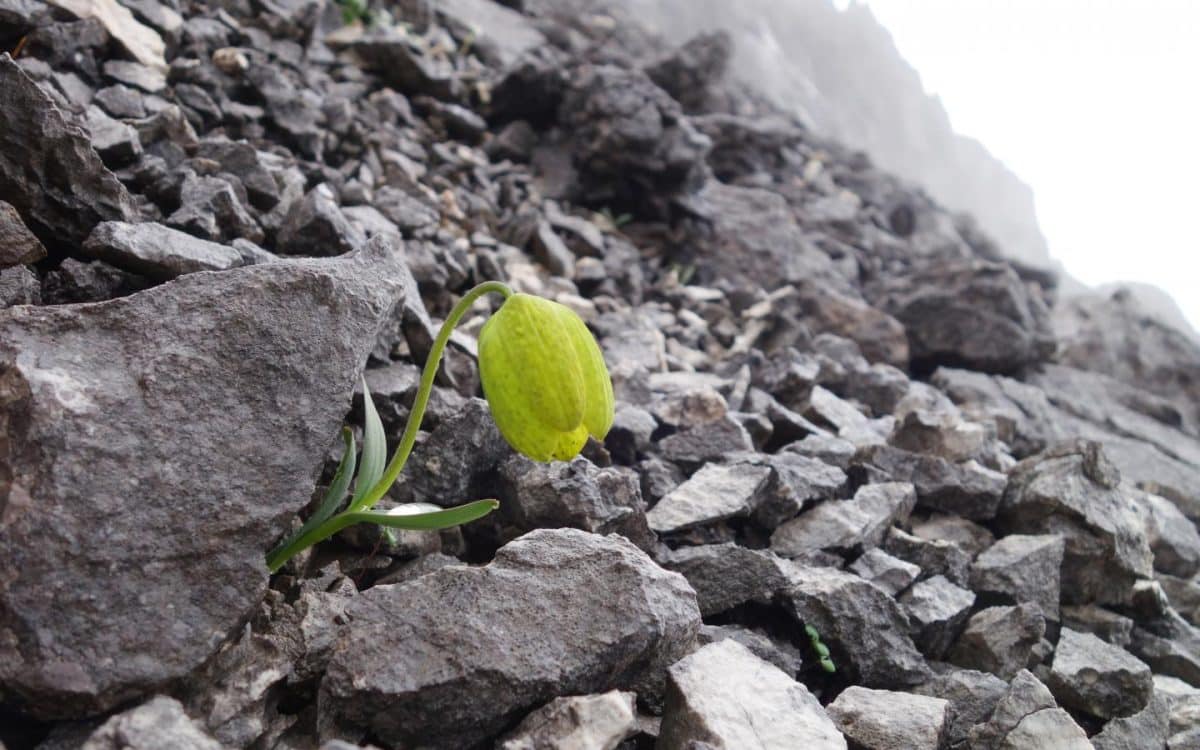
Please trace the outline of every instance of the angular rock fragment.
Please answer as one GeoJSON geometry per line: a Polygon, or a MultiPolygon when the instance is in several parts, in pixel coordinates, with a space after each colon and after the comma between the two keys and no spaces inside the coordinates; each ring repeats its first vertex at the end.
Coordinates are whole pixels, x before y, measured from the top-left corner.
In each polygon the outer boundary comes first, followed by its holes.
{"type": "Polygon", "coordinates": [[[688,480],[665,496],[646,514],[650,528],[659,533],[669,533],[750,514],[767,488],[770,475],[770,468],[745,464],[709,464],[702,468],[688,480]]]}
{"type": "Polygon", "coordinates": [[[842,733],[858,747],[868,750],[891,750],[896,747],[917,750],[937,750],[941,747],[949,716],[950,703],[944,699],[908,693],[851,686],[842,692],[827,708],[828,713],[842,733]]]}
{"type": "Polygon", "coordinates": [[[637,727],[636,694],[629,692],[614,690],[600,694],[563,697],[557,698],[529,715],[497,745],[498,750],[539,750],[550,747],[557,748],[578,747],[599,750],[614,750],[637,727]]]}
{"type": "Polygon", "coordinates": [[[987,720],[992,714],[998,702],[1008,690],[1008,685],[996,676],[975,670],[951,669],[916,687],[912,692],[947,700],[950,704],[944,739],[950,747],[960,747],[964,745],[972,727],[987,720]]]}
{"type": "Polygon", "coordinates": [[[617,536],[601,537],[572,529],[534,531],[502,547],[488,567],[447,567],[403,584],[372,588],[355,599],[348,609],[350,625],[335,650],[319,692],[320,725],[326,734],[369,732],[386,744],[449,749],[472,745],[498,731],[521,714],[558,695],[602,692],[616,688],[653,690],[666,668],[688,651],[701,623],[694,594],[681,576],[662,570],[634,546],[617,536]]]}
{"type": "Polygon", "coordinates": [[[619,533],[644,549],[649,549],[655,540],[648,527],[638,479],[634,473],[613,468],[599,468],[586,459],[578,457],[569,462],[539,463],[515,454],[500,466],[501,487],[498,494],[502,516],[522,532],[540,528],[572,527],[599,534],[619,533]]]}
{"type": "Polygon", "coordinates": [[[1030,672],[1021,669],[1013,678],[1006,693],[1001,697],[987,722],[978,724],[969,732],[968,747],[983,750],[1019,750],[1026,748],[1076,750],[1089,750],[1091,746],[1084,732],[1067,713],[1058,707],[1050,691],[1030,672]]]}
{"type": "Polygon", "coordinates": [[[895,557],[876,547],[862,554],[849,568],[852,572],[894,596],[898,594],[915,581],[922,571],[918,566],[895,557]]]}
{"type": "Polygon", "coordinates": [[[364,241],[364,235],[346,219],[335,201],[331,190],[327,185],[321,184],[309,191],[301,201],[293,205],[286,217],[277,237],[278,252],[285,254],[319,256],[340,255],[353,249],[364,241]]]}
{"type": "Polygon", "coordinates": [[[241,183],[233,183],[221,177],[189,175],[184,181],[181,190],[180,207],[165,220],[167,224],[208,240],[225,241],[242,238],[258,244],[264,240],[264,233],[250,212],[241,183]]]}
{"type": "Polygon", "coordinates": [[[707,462],[719,460],[726,454],[754,450],[754,444],[747,430],[732,417],[728,415],[722,418],[698,424],[689,429],[670,435],[659,442],[658,446],[663,457],[678,464],[686,469],[698,467],[707,462]]]}
{"type": "Polygon", "coordinates": [[[768,603],[788,581],[782,561],[769,552],[753,550],[731,543],[726,544],[687,546],[660,554],[659,561],[664,568],[683,574],[695,590],[702,615],[708,617],[750,602],[768,603]]]}
{"type": "Polygon", "coordinates": [[[114,175],[106,169],[82,130],[68,118],[7,54],[0,54],[0,90],[5,92],[4,101],[0,106],[0,195],[18,211],[31,231],[49,248],[67,251],[81,245],[96,224],[106,220],[132,221],[136,213],[128,193],[114,175]]]}
{"type": "Polygon", "coordinates": [[[965,517],[977,521],[988,521],[995,516],[1003,498],[1007,483],[1005,475],[987,468],[973,461],[954,463],[935,455],[919,454],[888,446],[870,447],[861,454],[862,462],[880,470],[895,481],[909,481],[916,486],[919,506],[965,517]]]}
{"type": "Polygon", "coordinates": [[[879,546],[891,525],[906,520],[917,500],[911,483],[881,483],[861,486],[852,499],[841,501],[833,500],[824,502],[779,527],[771,537],[771,548],[784,557],[796,557],[819,549],[836,550],[864,549],[879,546]]]}
{"type": "Polygon", "coordinates": [[[202,726],[191,719],[177,700],[164,696],[158,696],[141,705],[113,716],[92,733],[79,750],[123,750],[127,748],[172,748],[176,750],[227,750],[227,746],[218,741],[205,732],[202,726]]]}
{"type": "Polygon", "coordinates": [[[1001,539],[977,557],[970,570],[970,586],[977,594],[1001,598],[1006,603],[1032,602],[1039,606],[1047,620],[1058,622],[1059,617],[1060,573],[1064,549],[1063,538],[1057,535],[1030,536],[1011,535],[1001,539]]]}
{"type": "Polygon", "coordinates": [[[806,687],[732,640],[724,640],[706,646],[670,667],[662,728],[656,747],[665,750],[682,750],[702,746],[764,750],[782,750],[801,747],[816,750],[844,750],[847,744],[819,703],[806,687]]]}
{"type": "Polygon", "coordinates": [[[41,304],[42,300],[41,291],[37,277],[31,269],[23,266],[18,266],[0,270],[0,308],[20,305],[41,304]]]}
{"type": "Polygon", "coordinates": [[[1010,267],[1004,264],[965,260],[961,261],[928,263],[912,274],[889,279],[879,305],[903,324],[908,334],[912,360],[917,369],[939,365],[964,366],[987,372],[1010,373],[1044,360],[1053,352],[1054,346],[1048,311],[1040,297],[1032,292],[1010,267]]]}
{"type": "Polygon", "coordinates": [[[1119,604],[1129,601],[1134,580],[1152,577],[1152,556],[1141,517],[1129,493],[1119,486],[1119,476],[1099,445],[1090,441],[1060,446],[1024,461],[1013,470],[998,521],[1001,527],[1013,533],[1034,534],[1060,534],[1064,537],[1065,549],[1062,567],[1062,600],[1069,603],[1097,602],[1119,604]]]}
{"type": "Polygon", "coordinates": [[[1121,648],[1109,644],[1089,633],[1080,633],[1064,628],[1060,634],[1047,684],[1061,705],[1105,719],[1129,716],[1143,709],[1149,701],[1153,688],[1150,668],[1121,648]]]}
{"type": "Polygon", "coordinates": [[[402,263],[393,246],[381,241],[344,260],[281,263],[191,277],[104,305],[9,309],[0,315],[0,430],[9,438],[0,450],[0,499],[8,523],[0,531],[0,558],[21,561],[0,592],[0,629],[14,635],[0,642],[0,684],[14,706],[46,718],[78,718],[102,711],[186,676],[207,659],[248,614],[267,584],[263,555],[310,496],[311,484],[342,418],[357,374],[377,330],[395,303],[402,263]]]}
{"type": "Polygon", "coordinates": [[[920,684],[928,677],[928,668],[909,637],[907,619],[893,599],[881,590],[854,575],[830,568],[796,566],[789,568],[789,585],[781,594],[788,612],[801,624],[814,626],[831,650],[839,669],[845,668],[856,682],[867,686],[902,687],[920,684]]]}
{"type": "Polygon", "coordinates": [[[133,224],[121,222],[103,222],[97,226],[82,247],[86,253],[121,268],[156,280],[168,280],[184,274],[202,271],[220,271],[244,265],[244,258],[236,248],[203,240],[183,232],[152,222],[133,224]]]}
{"type": "Polygon", "coordinates": [[[1031,659],[1045,632],[1045,623],[1039,607],[1033,604],[1024,604],[1016,606],[987,608],[978,612],[971,617],[965,629],[948,654],[948,660],[961,667],[992,673],[1003,679],[1010,679],[1017,673],[1030,666],[1031,659]]]}
{"type": "Polygon", "coordinates": [[[954,584],[944,577],[939,575],[917,583],[900,598],[900,603],[913,626],[913,640],[923,653],[932,658],[940,658],[955,640],[975,601],[975,594],[954,584]]]}
{"type": "Polygon", "coordinates": [[[705,625],[701,629],[697,642],[698,646],[702,646],[728,639],[733,640],[749,649],[754,655],[772,664],[790,676],[800,675],[804,665],[800,649],[790,642],[774,638],[758,630],[754,630],[734,625],[717,626],[705,625]]]}
{"type": "Polygon", "coordinates": [[[1200,685],[1200,629],[1191,625],[1171,609],[1166,616],[1153,623],[1147,623],[1148,627],[1135,626],[1132,632],[1128,650],[1143,662],[1149,665],[1156,673],[1180,678],[1196,685],[1200,685]]]}
{"type": "Polygon", "coordinates": [[[494,495],[494,488],[488,487],[489,495],[477,487],[512,451],[499,433],[486,401],[477,397],[468,400],[449,417],[441,420],[431,433],[414,448],[403,473],[391,493],[396,500],[427,502],[449,507],[469,500],[494,495]]]}
{"type": "Polygon", "coordinates": [[[25,225],[16,209],[11,204],[0,200],[0,270],[19,265],[30,264],[42,259],[46,255],[46,251],[39,240],[33,235],[25,225]]]}
{"type": "Polygon", "coordinates": [[[942,575],[958,586],[968,586],[970,558],[955,542],[940,540],[925,540],[893,527],[888,532],[882,548],[888,553],[918,567],[924,575],[942,575]]]}
{"type": "Polygon", "coordinates": [[[1147,536],[1154,558],[1153,563],[1155,570],[1183,578],[1188,578],[1200,571],[1200,532],[1173,503],[1159,496],[1149,493],[1138,493],[1134,498],[1143,510],[1147,536]]]}
{"type": "Polygon", "coordinates": [[[735,458],[737,462],[769,466],[772,470],[772,489],[759,503],[752,513],[753,520],[764,529],[774,529],[780,524],[792,518],[812,501],[832,499],[845,488],[847,480],[845,472],[837,467],[816,459],[794,453],[740,455],[735,458]]]}

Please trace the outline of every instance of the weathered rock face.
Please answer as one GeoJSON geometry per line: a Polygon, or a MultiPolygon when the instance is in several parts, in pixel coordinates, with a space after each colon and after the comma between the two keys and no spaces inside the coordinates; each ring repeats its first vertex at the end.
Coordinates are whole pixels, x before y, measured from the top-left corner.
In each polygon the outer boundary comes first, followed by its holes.
{"type": "Polygon", "coordinates": [[[780,670],[755,656],[743,646],[731,640],[723,640],[707,646],[671,666],[669,671],[666,704],[661,732],[656,746],[665,750],[682,750],[699,746],[756,750],[780,750],[802,747],[823,750],[841,750],[847,747],[845,740],[811,693],[780,670]]]}
{"type": "Polygon", "coordinates": [[[20,68],[6,53],[0,56],[0,89],[6,93],[0,109],[0,195],[17,209],[24,221],[42,243],[52,247],[77,246],[83,242],[96,224],[105,220],[130,220],[136,213],[128,193],[114,175],[107,170],[85,134],[20,68]]]}
{"type": "Polygon", "coordinates": [[[1015,532],[1035,534],[1062,534],[1065,544],[1062,572],[1062,599],[1070,603],[1098,602],[1118,604],[1129,600],[1134,580],[1152,577],[1152,555],[1137,507],[1130,495],[1120,487],[1118,474],[1097,443],[1065,444],[1029,459],[1014,469],[1001,511],[1000,525],[1015,532]]]}
{"type": "Polygon", "coordinates": [[[116,715],[106,721],[83,743],[81,750],[119,750],[138,747],[147,748],[176,748],[180,750],[226,750],[227,746],[214,739],[189,717],[180,703],[172,698],[159,696],[137,707],[116,715]]]}
{"type": "Polygon", "coordinates": [[[322,684],[319,706],[325,732],[368,732],[390,744],[453,748],[474,743],[503,727],[516,716],[556,695],[596,692],[617,688],[651,689],[668,665],[689,651],[701,621],[694,594],[681,576],[662,570],[633,545],[617,536],[602,537],[571,529],[535,531],[503,547],[491,564],[483,568],[449,567],[402,585],[372,588],[347,609],[351,624],[336,650],[322,684]]]}
{"type": "Polygon", "coordinates": [[[242,254],[232,247],[207,241],[155,223],[130,224],[122,222],[103,222],[95,228],[82,247],[86,252],[117,267],[155,279],[163,280],[198,271],[219,271],[246,265],[242,254]]]}
{"type": "Polygon", "coordinates": [[[0,313],[0,507],[0,557],[13,562],[0,587],[0,684],[16,705],[44,718],[85,717],[185,677],[208,657],[243,619],[267,585],[263,556],[293,514],[307,503],[315,472],[339,424],[370,342],[396,302],[402,263],[394,247],[382,240],[347,260],[294,262],[185,278],[135,296],[99,305],[13,309],[0,313]]]}
{"type": "Polygon", "coordinates": [[[630,692],[614,690],[602,694],[557,698],[531,714],[497,746],[502,750],[536,750],[547,747],[585,747],[600,750],[615,750],[625,737],[635,731],[637,722],[635,703],[636,695],[630,692]]]}
{"type": "Polygon", "coordinates": [[[1153,684],[1150,668],[1121,648],[1108,644],[1090,633],[1079,633],[1064,627],[1061,633],[1049,675],[1048,685],[1055,696],[1064,706],[1106,719],[1129,716],[1142,710],[1152,696],[1153,684]]]}
{"type": "Polygon", "coordinates": [[[19,265],[32,263],[45,257],[46,251],[39,240],[25,226],[19,214],[12,205],[0,200],[0,270],[19,265]]]}
{"type": "Polygon", "coordinates": [[[1048,311],[1039,297],[1031,292],[1013,270],[1007,266],[976,261],[934,263],[910,275],[889,280],[886,290],[879,295],[879,305],[903,324],[908,333],[913,365],[918,368],[940,365],[962,365],[988,372],[1009,373],[1048,359],[1054,347],[1048,311]]]}

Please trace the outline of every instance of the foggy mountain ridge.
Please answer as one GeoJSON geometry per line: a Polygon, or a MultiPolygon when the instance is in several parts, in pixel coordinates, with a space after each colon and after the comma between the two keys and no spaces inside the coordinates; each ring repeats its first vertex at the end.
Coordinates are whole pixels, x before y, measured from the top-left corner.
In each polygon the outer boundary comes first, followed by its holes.
{"type": "Polygon", "coordinates": [[[619,0],[616,5],[673,43],[682,43],[698,33],[725,28],[735,40],[731,75],[762,92],[776,104],[792,112],[816,132],[865,151],[881,167],[916,182],[947,207],[973,215],[1007,257],[1035,266],[1055,268],[1037,220],[1032,189],[975,139],[956,133],[940,100],[926,92],[917,71],[902,57],[888,32],[866,6],[856,4],[841,12],[828,0],[746,0],[734,4],[718,0],[619,0]]]}

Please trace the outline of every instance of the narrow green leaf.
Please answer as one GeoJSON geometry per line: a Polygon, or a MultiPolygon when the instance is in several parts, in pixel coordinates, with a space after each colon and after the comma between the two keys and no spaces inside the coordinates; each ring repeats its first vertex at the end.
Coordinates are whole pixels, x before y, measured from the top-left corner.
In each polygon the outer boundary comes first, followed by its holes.
{"type": "Polygon", "coordinates": [[[363,509],[359,503],[367,493],[379,480],[383,473],[387,459],[386,435],[364,377],[362,381],[363,395],[363,411],[364,427],[361,469],[355,483],[355,490],[349,509],[354,511],[363,509]]]}
{"type": "Polygon", "coordinates": [[[337,471],[324,497],[314,513],[296,532],[283,540],[271,553],[278,551],[326,521],[340,509],[354,474],[357,462],[356,444],[352,431],[348,428],[343,428],[342,434],[344,449],[337,471]]]}
{"type": "Polygon", "coordinates": [[[442,510],[417,513],[406,512],[403,505],[391,511],[366,511],[348,512],[341,515],[350,523],[364,522],[375,523],[386,527],[413,530],[433,530],[449,528],[476,520],[485,516],[500,506],[498,501],[489,499],[477,501],[442,510]]]}

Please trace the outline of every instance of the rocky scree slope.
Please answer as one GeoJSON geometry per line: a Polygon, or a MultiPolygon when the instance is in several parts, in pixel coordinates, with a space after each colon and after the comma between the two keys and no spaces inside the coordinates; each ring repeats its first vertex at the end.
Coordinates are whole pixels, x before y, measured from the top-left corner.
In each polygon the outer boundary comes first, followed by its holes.
{"type": "Polygon", "coordinates": [[[1056,303],[1054,277],[1010,263],[970,221],[724,80],[731,40],[706,34],[673,49],[631,21],[475,0],[395,3],[376,27],[345,26],[340,6],[320,1],[196,3],[0,0],[0,161],[0,741],[6,748],[739,748],[1194,747],[1200,737],[1200,351],[1117,296],[1056,303]],[[269,578],[262,558],[330,474],[338,425],[362,400],[352,389],[363,371],[393,442],[402,428],[438,321],[466,288],[490,278],[567,303],[587,320],[607,353],[620,404],[612,434],[569,463],[536,465],[506,448],[481,401],[473,350],[484,306],[454,335],[415,454],[389,502],[502,499],[499,512],[460,531],[383,536],[354,527],[269,578]],[[825,673],[805,626],[816,628],[838,668],[825,673]]]}

